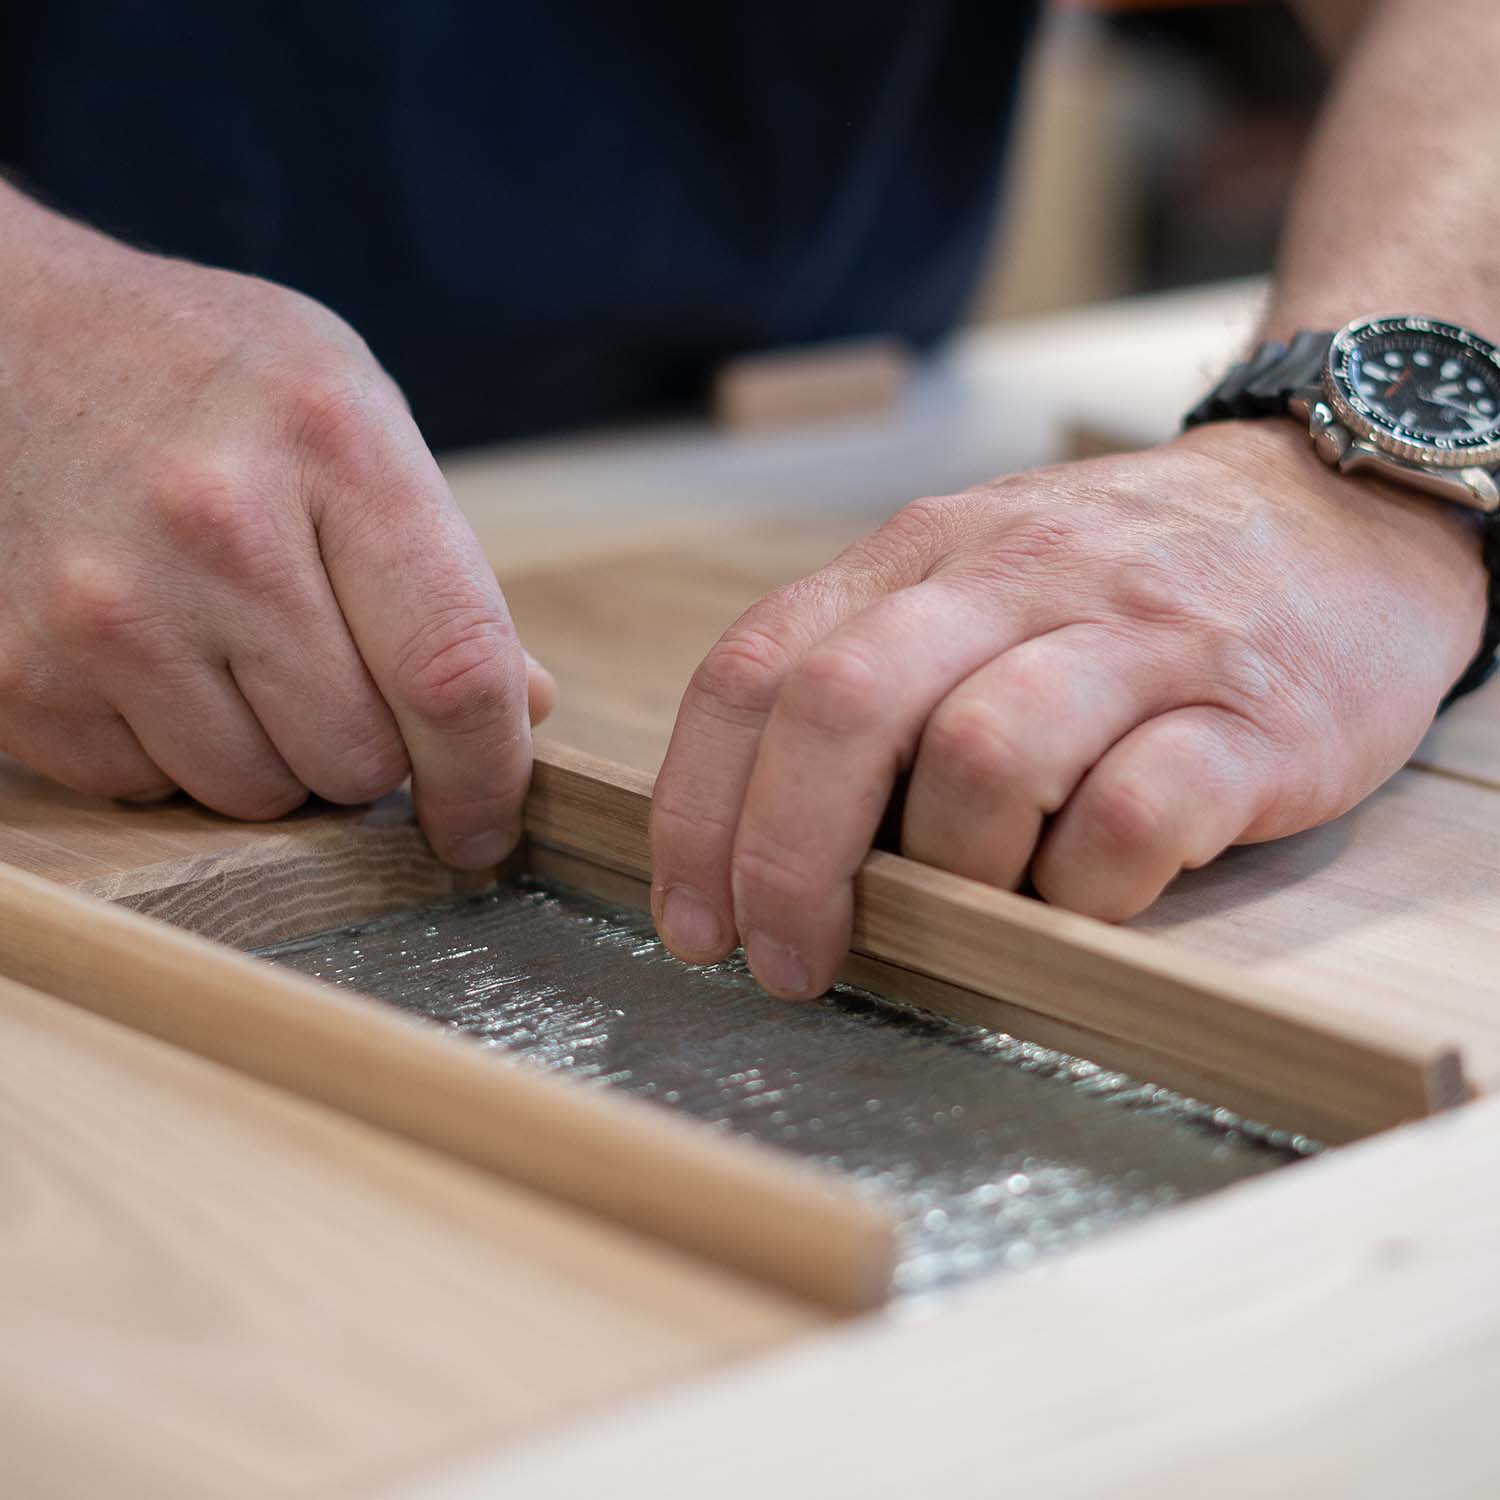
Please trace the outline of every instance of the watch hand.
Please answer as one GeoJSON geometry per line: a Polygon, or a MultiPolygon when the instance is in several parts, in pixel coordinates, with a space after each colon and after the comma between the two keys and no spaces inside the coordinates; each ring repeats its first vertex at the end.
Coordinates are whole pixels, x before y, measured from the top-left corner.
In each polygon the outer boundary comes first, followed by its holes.
{"type": "Polygon", "coordinates": [[[1441,410],[1455,413],[1468,423],[1475,432],[1481,431],[1490,426],[1491,418],[1480,412],[1472,404],[1448,400],[1440,400],[1434,395],[1427,398],[1429,404],[1441,410]]]}
{"type": "Polygon", "coordinates": [[[1411,376],[1412,371],[1409,366],[1385,392],[1384,399],[1391,400],[1411,376]]]}

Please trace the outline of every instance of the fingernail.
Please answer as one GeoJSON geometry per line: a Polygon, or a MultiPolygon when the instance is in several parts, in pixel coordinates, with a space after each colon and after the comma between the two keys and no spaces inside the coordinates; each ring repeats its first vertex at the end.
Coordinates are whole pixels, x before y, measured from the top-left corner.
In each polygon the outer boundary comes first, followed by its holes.
{"type": "Polygon", "coordinates": [[[498,865],[513,851],[519,841],[516,830],[503,828],[472,835],[455,836],[447,842],[445,862],[460,869],[475,870],[498,865]]]}
{"type": "Polygon", "coordinates": [[[804,998],[810,989],[809,972],[796,950],[762,933],[751,933],[745,944],[746,956],[754,978],[769,992],[791,998],[804,998]]]}
{"type": "Polygon", "coordinates": [[[723,930],[717,915],[705,899],[695,891],[685,886],[673,886],[666,893],[662,908],[664,940],[669,948],[678,953],[707,953],[719,951],[723,945],[723,930]]]}

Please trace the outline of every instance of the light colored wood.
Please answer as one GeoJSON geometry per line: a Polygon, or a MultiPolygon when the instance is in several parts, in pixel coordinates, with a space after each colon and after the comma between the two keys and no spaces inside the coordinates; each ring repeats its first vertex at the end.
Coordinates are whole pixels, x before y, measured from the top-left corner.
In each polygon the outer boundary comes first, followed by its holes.
{"type": "MultiPolygon", "coordinates": [[[[1310,1130],[1309,1109],[1321,1121],[1341,1123],[1340,1138],[1365,1133],[1456,1103],[1466,1095],[1459,1060],[1453,1049],[1426,1041],[1417,1029],[1394,1019],[1316,1018],[1298,992],[1247,983],[1227,967],[1143,937],[879,851],[867,856],[855,878],[854,951],[1008,1003],[1007,1020],[1018,1006],[1173,1060],[1199,1078],[1227,1080],[1268,1103],[1271,1124],[1310,1130]]],[[[525,825],[531,839],[640,879],[649,876],[648,822],[651,778],[572,749],[540,741],[525,825]]]]}
{"type": "Polygon", "coordinates": [[[1023,1274],[963,1293],[917,1320],[853,1327],[522,1451],[472,1461],[413,1490],[381,1491],[382,1500],[468,1500],[508,1494],[543,1500],[587,1494],[607,1475],[613,1500],[756,1500],[768,1494],[977,1497],[1044,1496],[1049,1500],[1186,1500],[1190,1497],[1412,1500],[1414,1496],[1485,1500],[1500,1492],[1500,1445],[1494,1440],[1493,1403],[1500,1366],[1500,1173],[1500,1101],[1486,1101],[1206,1198],[1023,1274]]]}
{"type": "Polygon", "coordinates": [[[727,428],[743,431],[883,415],[899,402],[908,373],[909,355],[898,341],[874,337],[754,353],[731,359],[715,373],[713,399],[715,419],[727,428]]]}
{"type": "Polygon", "coordinates": [[[523,637],[559,679],[558,707],[542,728],[544,737],[653,774],[661,762],[684,688],[697,664],[736,616],[769,588],[803,574],[830,560],[866,528],[860,519],[739,524],[704,542],[678,539],[612,557],[528,571],[504,579],[510,607],[523,637]]]}
{"type": "Polygon", "coordinates": [[[399,793],[367,808],[339,808],[320,803],[272,824],[237,824],[183,800],[145,809],[81,797],[0,755],[0,860],[235,946],[253,946],[353,919],[419,905],[478,887],[486,877],[455,872],[437,861],[413,822],[409,798],[399,793]]]}
{"type": "Polygon", "coordinates": [[[1407,770],[1338,822],[1289,840],[1233,850],[1207,870],[1184,874],[1157,905],[1132,924],[1141,936],[1231,962],[1249,984],[1294,984],[1313,997],[1317,1013],[1346,1021],[1412,1024],[1461,1048],[1471,1084],[1484,1091],[1500,1090],[1500,794],[1447,777],[1407,770]]]}
{"type": "Polygon", "coordinates": [[[1413,764],[1493,788],[1500,788],[1500,674],[1474,693],[1458,701],[1437,719],[1414,756],[1413,764]]]}
{"type": "Polygon", "coordinates": [[[491,1443],[518,1441],[817,1328],[808,1308],[673,1252],[48,996],[0,979],[0,1495],[31,1500],[94,1497],[274,1497],[362,1485],[491,1443]]]}
{"type": "Polygon", "coordinates": [[[894,1230],[890,1215],[827,1175],[749,1143],[716,1137],[647,1104],[574,1084],[478,1047],[422,1021],[7,867],[0,867],[0,973],[324,1103],[829,1307],[863,1309],[884,1300],[894,1253],[894,1230]]]}

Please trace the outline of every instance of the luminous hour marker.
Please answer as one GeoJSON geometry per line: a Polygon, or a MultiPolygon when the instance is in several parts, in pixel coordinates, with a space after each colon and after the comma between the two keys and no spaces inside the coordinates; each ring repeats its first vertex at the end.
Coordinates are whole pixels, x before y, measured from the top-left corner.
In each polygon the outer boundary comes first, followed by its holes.
{"type": "Polygon", "coordinates": [[[1461,367],[1458,361],[1449,358],[1442,366],[1440,372],[1443,378],[1450,380],[1458,376],[1461,372],[1461,367]]]}
{"type": "Polygon", "coordinates": [[[1384,356],[1385,362],[1392,367],[1398,367],[1404,363],[1404,356],[1398,351],[1392,350],[1386,352],[1384,356]]]}
{"type": "Polygon", "coordinates": [[[1427,350],[1416,350],[1413,355],[1413,363],[1418,366],[1424,367],[1432,365],[1432,356],[1427,350]]]}
{"type": "Polygon", "coordinates": [[[1367,397],[1375,395],[1376,391],[1376,387],[1372,384],[1368,382],[1361,382],[1357,388],[1360,394],[1367,397]]]}
{"type": "Polygon", "coordinates": [[[1487,396],[1478,400],[1476,404],[1478,410],[1487,414],[1491,414],[1495,412],[1496,408],[1495,402],[1487,396]]]}
{"type": "Polygon", "coordinates": [[[1471,392],[1478,393],[1482,393],[1485,388],[1484,384],[1479,378],[1471,377],[1466,382],[1467,387],[1471,392]]]}

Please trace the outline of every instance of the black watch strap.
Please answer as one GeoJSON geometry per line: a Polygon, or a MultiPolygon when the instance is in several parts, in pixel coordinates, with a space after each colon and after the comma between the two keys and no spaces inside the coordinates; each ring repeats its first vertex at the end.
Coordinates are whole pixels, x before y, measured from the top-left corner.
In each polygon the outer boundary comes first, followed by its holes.
{"type": "Polygon", "coordinates": [[[1500,514],[1490,513],[1482,515],[1482,555],[1488,574],[1488,608],[1479,650],[1465,671],[1451,688],[1439,706],[1439,714],[1461,697],[1481,686],[1495,673],[1500,642],[1500,514]]]}
{"type": "Polygon", "coordinates": [[[1276,341],[1263,342],[1249,359],[1233,366],[1215,388],[1184,418],[1184,427],[1194,427],[1209,422],[1287,414],[1289,398],[1298,390],[1320,385],[1323,367],[1334,336],[1331,331],[1300,331],[1289,345],[1276,341]]]}
{"type": "MultiPolygon", "coordinates": [[[[1185,429],[1216,421],[1287,415],[1292,394],[1321,384],[1323,370],[1334,333],[1310,330],[1297,333],[1289,344],[1273,341],[1263,342],[1248,359],[1233,366],[1222,379],[1184,418],[1185,429]]],[[[1480,686],[1495,673],[1500,646],[1500,513],[1482,516],[1482,556],[1489,575],[1488,611],[1479,651],[1438,707],[1440,713],[1456,700],[1480,686]]]]}

